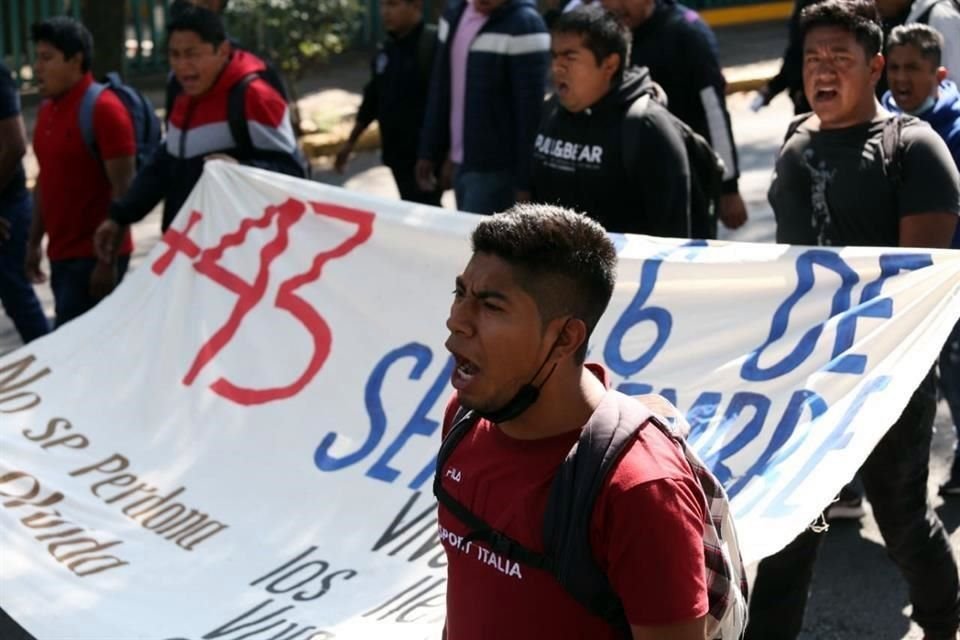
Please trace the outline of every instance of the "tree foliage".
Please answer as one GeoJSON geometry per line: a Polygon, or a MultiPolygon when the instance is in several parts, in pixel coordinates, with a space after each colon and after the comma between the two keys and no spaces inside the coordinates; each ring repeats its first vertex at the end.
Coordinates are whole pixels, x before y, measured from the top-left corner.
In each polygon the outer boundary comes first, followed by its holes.
{"type": "Polygon", "coordinates": [[[359,0],[231,0],[226,16],[229,33],[262,56],[270,60],[295,83],[311,67],[326,61],[330,55],[342,52],[358,31],[364,11],[359,0]]]}

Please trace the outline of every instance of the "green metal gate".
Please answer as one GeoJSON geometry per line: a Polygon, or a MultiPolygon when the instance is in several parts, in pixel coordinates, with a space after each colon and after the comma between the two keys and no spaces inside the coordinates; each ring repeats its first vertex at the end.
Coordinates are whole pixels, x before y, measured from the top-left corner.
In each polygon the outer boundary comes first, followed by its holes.
{"type": "MultiPolygon", "coordinates": [[[[33,44],[30,38],[30,26],[54,15],[69,15],[80,20],[81,12],[81,0],[0,0],[0,56],[23,86],[28,85],[32,76],[33,44]]],[[[125,71],[132,75],[166,70],[165,43],[165,28],[167,17],[167,0],[126,0],[127,23],[123,42],[118,45],[124,47],[125,71]]],[[[116,8],[125,6],[116,0],[87,0],[104,4],[116,2],[116,8]]]]}

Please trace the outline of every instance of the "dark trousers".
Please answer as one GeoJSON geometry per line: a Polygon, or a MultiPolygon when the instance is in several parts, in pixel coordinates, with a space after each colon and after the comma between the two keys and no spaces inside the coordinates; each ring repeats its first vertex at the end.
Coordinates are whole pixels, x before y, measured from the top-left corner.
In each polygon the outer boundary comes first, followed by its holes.
{"type": "Polygon", "coordinates": [[[454,168],[454,188],[457,207],[459,211],[488,215],[504,211],[510,208],[515,202],[516,195],[515,186],[515,176],[509,171],[463,171],[459,165],[454,168]]]}
{"type": "Polygon", "coordinates": [[[0,243],[0,302],[13,323],[22,341],[26,343],[49,332],[50,327],[41,305],[31,284],[26,277],[24,267],[26,249],[31,217],[31,202],[28,195],[16,202],[0,204],[0,215],[10,223],[10,237],[7,241],[0,243]]]}
{"type": "MultiPolygon", "coordinates": [[[[89,289],[91,275],[97,263],[96,258],[72,258],[63,260],[51,261],[51,286],[55,301],[56,327],[59,327],[93,308],[101,300],[91,295],[89,289]]],[[[129,255],[118,258],[118,283],[123,277],[129,264],[129,255]]]]}
{"type": "MultiPolygon", "coordinates": [[[[956,561],[943,525],[931,508],[927,495],[927,481],[932,430],[936,409],[935,379],[930,374],[918,388],[901,416],[881,440],[861,468],[861,478],[889,555],[906,579],[913,608],[912,617],[931,639],[954,638],[960,622],[960,583],[956,561]]],[[[750,604],[747,640],[768,640],[795,639],[800,633],[815,561],[825,535],[807,530],[780,552],[762,561],[759,565],[750,604]]]]}
{"type": "Polygon", "coordinates": [[[401,198],[406,201],[437,206],[441,204],[442,191],[438,189],[434,191],[426,192],[421,190],[416,182],[414,165],[407,167],[390,167],[401,198]]]}
{"type": "Polygon", "coordinates": [[[948,406],[957,434],[957,443],[951,473],[952,478],[960,479],[960,323],[958,323],[946,341],[939,360],[940,386],[940,391],[948,406]]]}
{"type": "Polygon", "coordinates": [[[25,630],[0,607],[0,639],[5,640],[37,640],[25,630]]]}

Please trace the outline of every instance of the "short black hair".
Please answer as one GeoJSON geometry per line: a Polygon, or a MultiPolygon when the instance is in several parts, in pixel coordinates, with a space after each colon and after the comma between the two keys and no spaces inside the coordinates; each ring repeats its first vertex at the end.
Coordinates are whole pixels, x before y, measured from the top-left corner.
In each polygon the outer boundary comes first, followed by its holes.
{"type": "Polygon", "coordinates": [[[83,72],[89,71],[92,65],[93,57],[93,38],[88,29],[80,22],[68,16],[55,16],[33,25],[31,29],[31,35],[33,43],[45,42],[62,52],[65,59],[70,59],[79,53],[82,57],[81,68],[83,72]]]}
{"type": "MultiPolygon", "coordinates": [[[[174,0],[170,6],[169,11],[169,16],[175,16],[186,6],[195,6],[194,0],[174,0]]],[[[226,11],[229,4],[229,0],[220,0],[219,5],[219,9],[216,13],[222,16],[226,11]]]]}
{"type": "Polygon", "coordinates": [[[202,41],[218,47],[227,39],[225,26],[223,20],[217,13],[185,1],[178,0],[171,8],[170,13],[171,18],[167,28],[168,37],[177,31],[188,31],[196,33],[202,41]]]}
{"type": "Polygon", "coordinates": [[[562,14],[554,22],[551,29],[552,33],[567,34],[576,34],[582,36],[584,47],[592,52],[598,65],[611,54],[620,54],[620,64],[614,77],[619,79],[629,64],[632,34],[629,28],[612,13],[602,7],[598,1],[562,14]]]}
{"type": "Polygon", "coordinates": [[[617,255],[615,247],[602,226],[587,216],[562,207],[540,204],[519,204],[506,211],[483,219],[472,233],[473,252],[494,255],[510,264],[520,286],[534,298],[543,322],[568,314],[583,321],[587,328],[587,338],[576,356],[581,363],[585,357],[589,337],[609,304],[616,280],[617,255]]]}
{"type": "Polygon", "coordinates": [[[801,40],[805,40],[808,33],[814,28],[835,26],[843,29],[852,34],[865,51],[868,59],[881,52],[883,45],[883,34],[879,12],[873,0],[825,0],[809,6],[802,11],[800,19],[801,40]]]}
{"type": "Polygon", "coordinates": [[[899,46],[913,45],[919,50],[923,58],[933,63],[935,69],[941,67],[942,51],[944,47],[944,37],[939,31],[927,25],[919,23],[913,23],[906,25],[901,25],[893,29],[889,36],[886,50],[888,54],[892,48],[899,46]]]}

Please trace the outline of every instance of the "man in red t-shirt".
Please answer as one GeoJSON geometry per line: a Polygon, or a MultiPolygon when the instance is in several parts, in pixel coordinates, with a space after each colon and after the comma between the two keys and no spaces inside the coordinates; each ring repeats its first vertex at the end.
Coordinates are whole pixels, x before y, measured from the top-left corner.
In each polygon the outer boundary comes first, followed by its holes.
{"type": "MultiPolygon", "coordinates": [[[[586,217],[554,206],[520,206],[481,221],[472,235],[473,255],[457,282],[447,326],[450,332],[446,345],[457,363],[451,380],[456,392],[443,420],[446,434],[459,406],[482,416],[436,473],[445,491],[480,519],[535,553],[543,553],[543,521],[548,495],[557,470],[585,426],[592,421],[617,419],[617,401],[600,366],[583,366],[589,337],[609,302],[615,282],[616,251],[601,226],[586,217]]],[[[699,484],[680,450],[658,428],[643,428],[610,473],[595,503],[590,523],[590,551],[622,604],[634,639],[703,640],[708,603],[703,550],[704,498],[699,484]]],[[[493,638],[617,638],[618,630],[580,605],[549,572],[507,559],[470,536],[472,530],[445,507],[439,508],[439,526],[448,561],[446,637],[450,640],[493,638]]]]}
{"type": "Polygon", "coordinates": [[[134,177],[136,148],[133,124],[120,99],[109,90],[103,91],[96,100],[93,110],[93,129],[98,157],[89,149],[82,138],[79,119],[80,104],[93,81],[91,71],[92,37],[84,26],[71,18],[58,16],[33,26],[32,37],[35,47],[35,77],[44,100],[38,113],[33,143],[40,170],[35,197],[35,208],[28,245],[25,268],[33,283],[43,282],[45,277],[40,268],[40,244],[45,233],[48,237],[47,253],[51,267],[51,286],[54,296],[57,327],[86,312],[113,289],[126,270],[133,244],[129,232],[124,239],[117,259],[97,260],[92,239],[98,226],[106,217],[112,200],[126,192],[134,177]]]}

